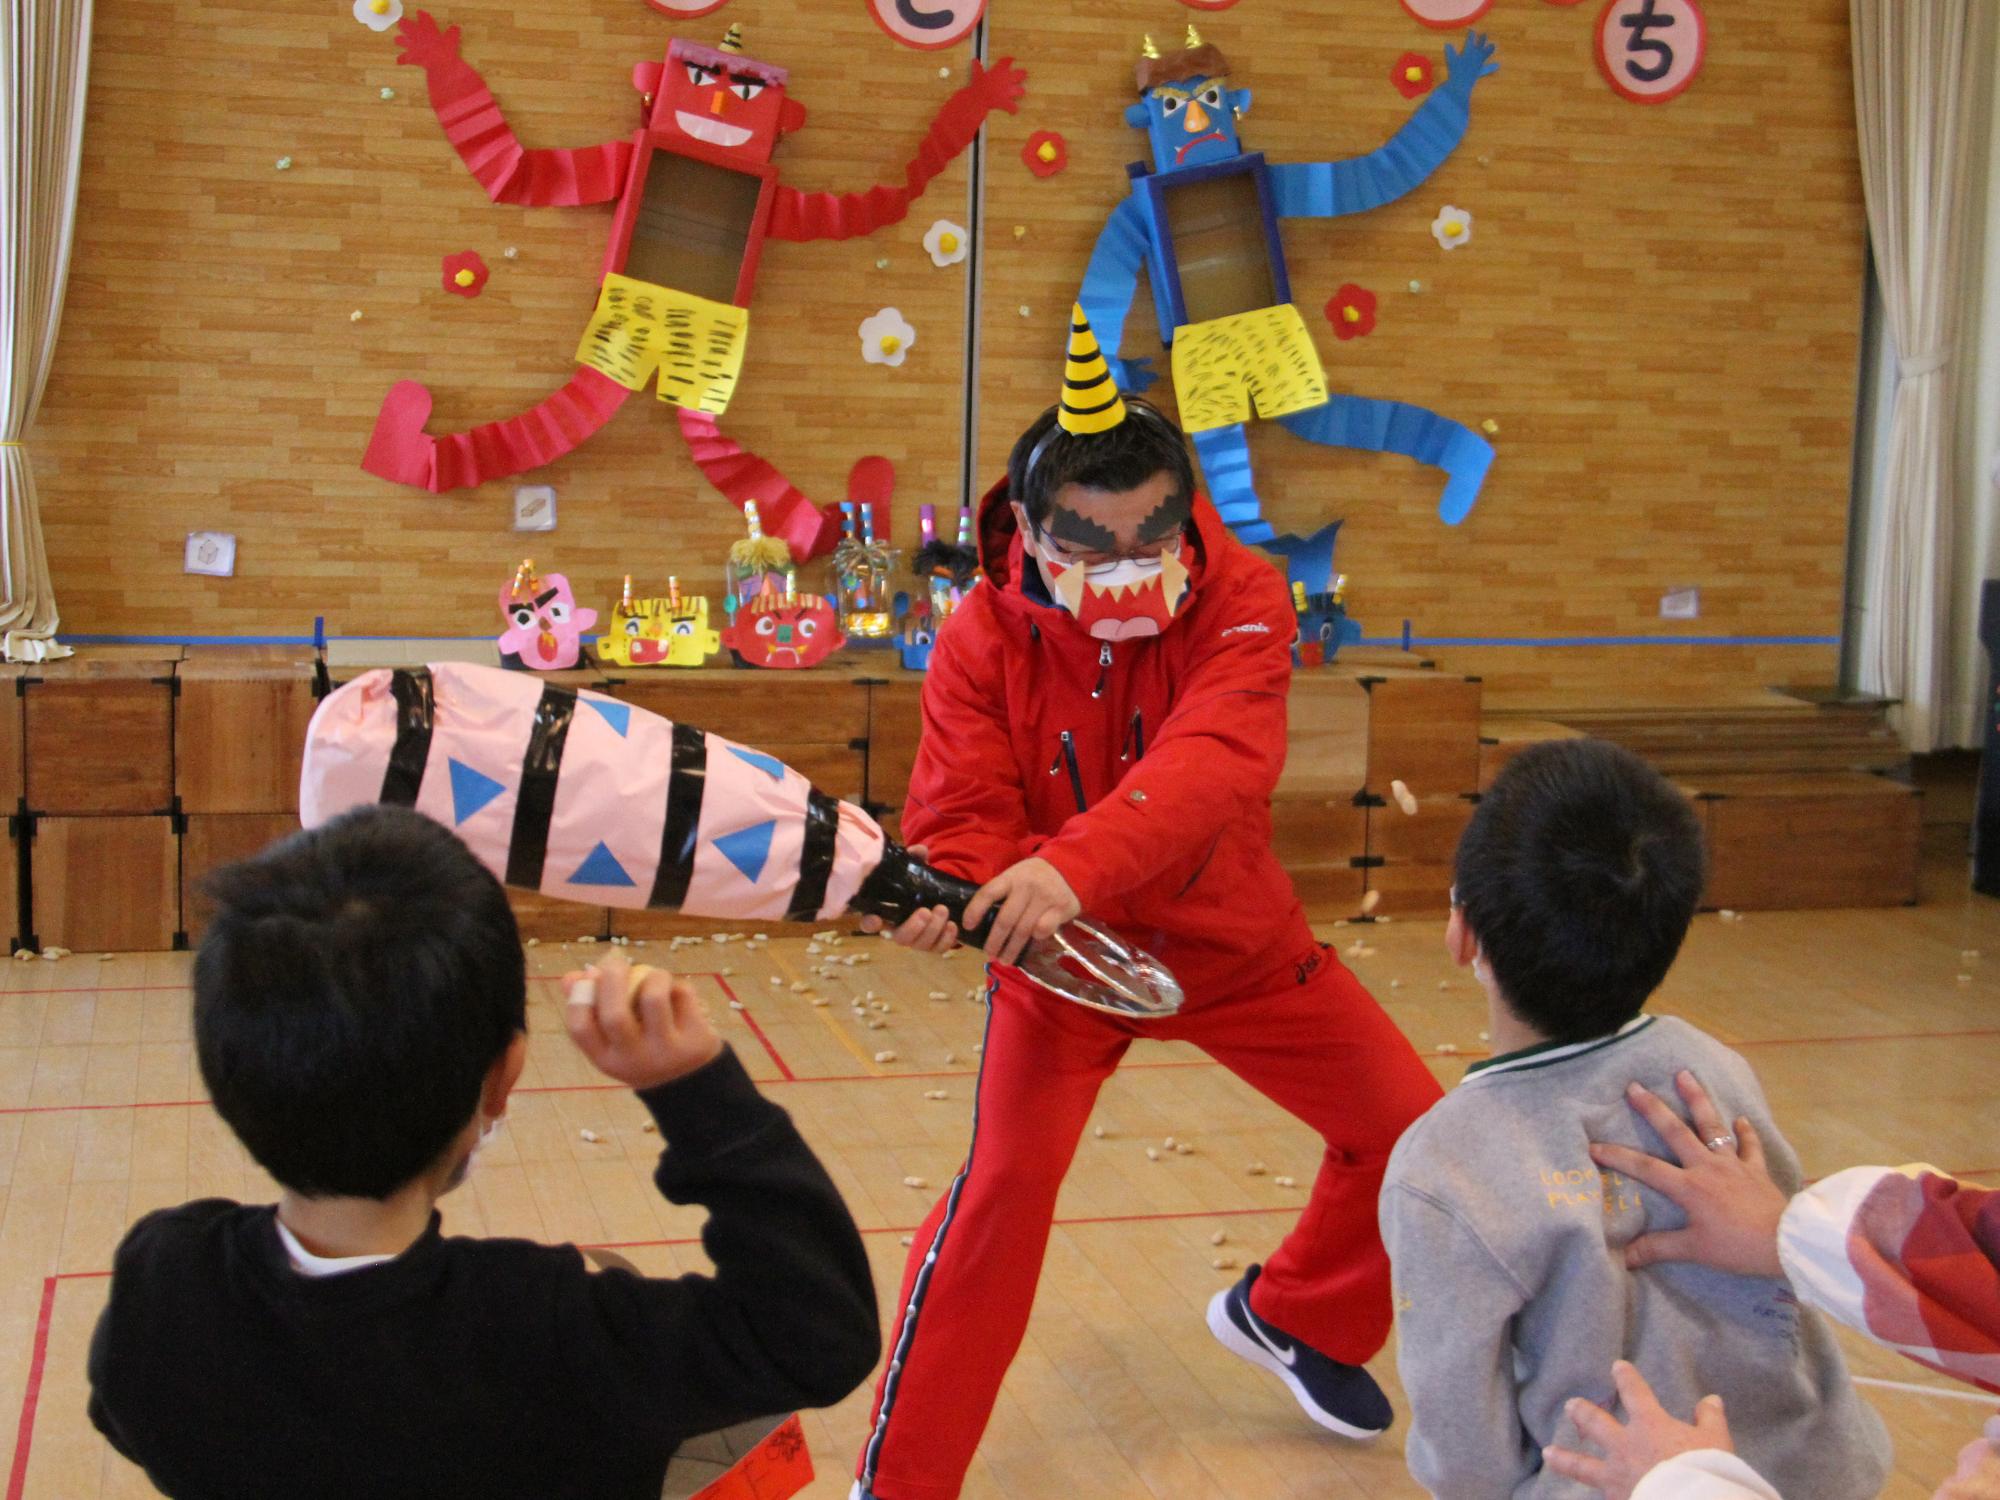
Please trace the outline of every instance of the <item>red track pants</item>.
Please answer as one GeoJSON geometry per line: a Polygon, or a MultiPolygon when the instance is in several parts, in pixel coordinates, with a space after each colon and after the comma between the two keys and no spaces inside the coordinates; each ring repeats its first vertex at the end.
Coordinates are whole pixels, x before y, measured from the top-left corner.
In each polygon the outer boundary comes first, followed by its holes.
{"type": "Polygon", "coordinates": [[[1364,1363],[1384,1345],[1392,1323],[1389,1263],[1377,1230],[1377,1198],[1390,1150],[1408,1125],[1440,1097],[1441,1090],[1406,1039],[1333,952],[1315,947],[1298,961],[1235,995],[1198,1002],[1174,1019],[1137,1023],[1083,1008],[1050,995],[1011,970],[997,971],[975,1104],[973,1134],[965,1165],[914,1238],[859,1476],[876,1500],[949,1500],[956,1496],[1030,1316],[1058,1192],[1102,1084],[1137,1037],[1190,1041],[1321,1134],[1327,1145],[1309,1204],[1252,1289],[1255,1312],[1288,1334],[1344,1363],[1364,1363]]]}

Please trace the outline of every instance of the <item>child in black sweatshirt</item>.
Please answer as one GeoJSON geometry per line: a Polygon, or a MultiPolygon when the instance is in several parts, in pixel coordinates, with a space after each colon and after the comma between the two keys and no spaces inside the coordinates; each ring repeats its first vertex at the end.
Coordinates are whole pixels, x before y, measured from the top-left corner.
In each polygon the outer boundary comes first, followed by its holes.
{"type": "Polygon", "coordinates": [[[466,1177],[478,1142],[500,1117],[525,1059],[525,970],[517,930],[502,889],[450,832],[406,810],[370,807],[221,872],[210,884],[219,907],[195,965],[195,1034],[201,1070],[220,1114],[286,1192],[275,1207],[208,1199],[148,1215],[124,1239],[89,1358],[92,1421],[169,1496],[658,1498],[670,1456],[685,1438],[750,1418],[837,1402],[869,1374],[880,1351],[876,1301],[861,1239],[835,1188],[784,1112],[760,1096],[685,984],[616,959],[565,980],[570,1037],[598,1069],[637,1090],[667,1144],[655,1176],[665,1198],[710,1209],[703,1240],[716,1274],[655,1280],[616,1268],[592,1273],[575,1246],[441,1236],[434,1201],[466,1177]]]}

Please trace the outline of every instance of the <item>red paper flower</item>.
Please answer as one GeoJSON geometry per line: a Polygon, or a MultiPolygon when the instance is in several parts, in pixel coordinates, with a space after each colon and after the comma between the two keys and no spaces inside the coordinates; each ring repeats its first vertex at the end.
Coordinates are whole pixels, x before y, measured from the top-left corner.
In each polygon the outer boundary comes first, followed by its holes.
{"type": "Polygon", "coordinates": [[[1064,169],[1067,164],[1067,148],[1065,138],[1057,131],[1035,131],[1023,146],[1021,154],[1023,162],[1037,178],[1047,178],[1064,169]]]}
{"type": "Polygon", "coordinates": [[[1332,324],[1337,338],[1345,341],[1371,333],[1376,326],[1377,298],[1374,292],[1349,282],[1341,286],[1325,306],[1325,314],[1332,324]]]}
{"type": "Polygon", "coordinates": [[[442,263],[442,286],[448,292],[468,298],[478,297],[490,276],[490,271],[476,251],[465,251],[444,257],[442,263]]]}
{"type": "Polygon", "coordinates": [[[1434,85],[1434,69],[1430,58],[1420,53],[1406,52],[1397,59],[1392,68],[1390,77],[1393,85],[1405,99],[1415,98],[1428,92],[1434,85]]]}

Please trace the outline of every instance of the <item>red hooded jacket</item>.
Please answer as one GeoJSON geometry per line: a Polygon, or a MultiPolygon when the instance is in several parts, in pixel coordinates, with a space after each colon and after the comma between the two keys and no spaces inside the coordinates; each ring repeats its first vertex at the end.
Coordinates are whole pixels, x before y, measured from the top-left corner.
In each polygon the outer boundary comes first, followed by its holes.
{"type": "Polygon", "coordinates": [[[1068,612],[1023,593],[1024,546],[1003,481],[980,505],[980,556],[985,577],[938,634],[922,696],[923,729],[901,830],[906,842],[928,846],[931,863],[980,883],[1035,854],[1059,869],[1086,912],[1167,963],[1195,1003],[1234,991],[1301,957],[1314,943],[1295,892],[1273,852],[1270,799],[1287,751],[1287,698],[1296,621],[1281,573],[1230,535],[1204,495],[1193,501],[1189,594],[1163,635],[1113,643],[1092,639],[1068,612]]]}

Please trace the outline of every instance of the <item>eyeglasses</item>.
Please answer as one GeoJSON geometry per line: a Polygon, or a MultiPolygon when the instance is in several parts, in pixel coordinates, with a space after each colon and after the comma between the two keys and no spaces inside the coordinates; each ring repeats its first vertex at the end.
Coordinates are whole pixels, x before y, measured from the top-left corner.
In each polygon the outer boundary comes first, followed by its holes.
{"type": "Polygon", "coordinates": [[[1079,566],[1090,568],[1110,566],[1123,561],[1157,561],[1170,551],[1177,551],[1183,538],[1177,529],[1166,536],[1151,540],[1140,540],[1128,548],[1111,551],[1078,548],[1058,540],[1045,531],[1036,532],[1038,544],[1051,560],[1063,566],[1079,566]]]}

